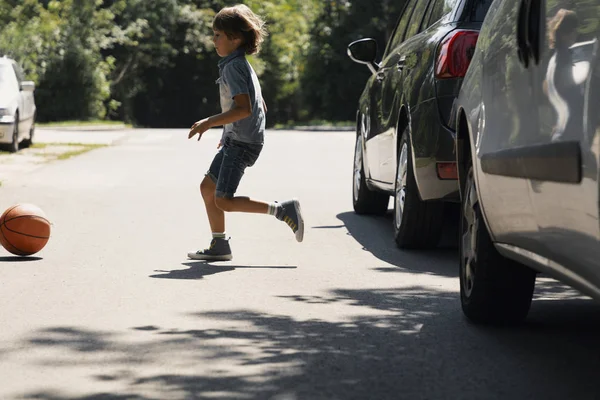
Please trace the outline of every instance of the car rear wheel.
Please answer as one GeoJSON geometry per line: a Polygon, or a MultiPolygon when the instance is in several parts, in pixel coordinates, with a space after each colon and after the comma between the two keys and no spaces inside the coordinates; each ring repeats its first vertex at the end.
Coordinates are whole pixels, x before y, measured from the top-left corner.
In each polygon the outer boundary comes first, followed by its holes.
{"type": "Polygon", "coordinates": [[[461,238],[459,246],[460,262],[460,283],[461,303],[463,312],[472,322],[491,324],[509,324],[519,322],[525,318],[528,313],[532,300],[536,275],[535,271],[521,264],[502,256],[494,246],[483,219],[476,189],[472,166],[469,166],[462,199],[461,216],[461,238]]]}
{"type": "Polygon", "coordinates": [[[387,212],[390,196],[386,193],[372,191],[367,187],[364,170],[363,155],[363,140],[362,135],[358,134],[356,140],[353,176],[353,208],[357,214],[367,214],[382,215],[387,212]]]}
{"type": "Polygon", "coordinates": [[[438,244],[442,231],[444,206],[443,202],[425,202],[420,199],[412,165],[412,158],[407,128],[403,134],[399,147],[399,155],[397,167],[395,187],[394,219],[395,240],[399,248],[429,248],[434,247],[438,244]]]}

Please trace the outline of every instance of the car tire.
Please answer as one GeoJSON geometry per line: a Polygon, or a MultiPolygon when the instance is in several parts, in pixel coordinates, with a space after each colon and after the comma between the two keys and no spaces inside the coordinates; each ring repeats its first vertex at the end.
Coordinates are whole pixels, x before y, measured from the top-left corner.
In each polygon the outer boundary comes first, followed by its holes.
{"type": "Polygon", "coordinates": [[[18,134],[19,116],[17,113],[15,116],[15,120],[13,129],[12,140],[8,147],[9,152],[14,153],[16,153],[19,149],[19,136],[18,134]]]}
{"type": "Polygon", "coordinates": [[[365,176],[363,157],[363,140],[362,135],[358,134],[356,140],[354,159],[353,184],[353,208],[357,214],[384,215],[387,211],[390,197],[389,194],[370,190],[367,186],[365,176]]]}
{"type": "Polygon", "coordinates": [[[461,212],[461,236],[459,244],[460,264],[460,289],[462,310],[468,319],[476,323],[491,324],[514,324],[520,322],[527,316],[532,300],[535,284],[536,272],[529,268],[515,261],[503,257],[494,246],[482,216],[473,173],[473,167],[469,165],[463,192],[461,212]]]}
{"type": "Polygon", "coordinates": [[[398,247],[408,249],[436,247],[439,242],[443,228],[444,203],[433,201],[421,201],[413,170],[412,155],[407,127],[400,140],[396,176],[394,202],[394,226],[395,240],[398,247]]]}

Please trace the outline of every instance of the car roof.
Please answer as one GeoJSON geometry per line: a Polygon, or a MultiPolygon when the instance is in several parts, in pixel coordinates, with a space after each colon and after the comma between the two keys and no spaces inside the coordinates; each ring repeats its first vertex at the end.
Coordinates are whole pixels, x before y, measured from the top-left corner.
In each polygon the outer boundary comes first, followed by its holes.
{"type": "Polygon", "coordinates": [[[14,63],[14,61],[6,56],[2,56],[4,57],[0,57],[0,65],[9,65],[13,63],[14,63]]]}

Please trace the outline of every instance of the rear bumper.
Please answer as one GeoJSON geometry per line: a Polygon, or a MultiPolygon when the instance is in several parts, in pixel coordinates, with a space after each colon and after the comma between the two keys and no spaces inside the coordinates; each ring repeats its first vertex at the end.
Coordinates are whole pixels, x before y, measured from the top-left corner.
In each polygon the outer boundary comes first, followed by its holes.
{"type": "Polygon", "coordinates": [[[459,189],[458,180],[452,179],[440,179],[438,175],[437,162],[435,159],[428,158],[415,159],[415,177],[420,196],[423,201],[432,200],[457,201],[460,199],[459,194],[459,189]]]}
{"type": "Polygon", "coordinates": [[[0,143],[11,143],[12,141],[12,136],[14,128],[14,120],[10,123],[8,123],[0,122],[0,143]]]}
{"type": "Polygon", "coordinates": [[[435,136],[438,140],[433,140],[426,142],[422,141],[418,147],[418,150],[414,150],[413,157],[415,178],[421,199],[425,201],[432,200],[459,201],[459,185],[457,179],[441,179],[438,172],[438,163],[455,163],[456,161],[454,137],[455,133],[439,123],[435,129],[435,136]]]}

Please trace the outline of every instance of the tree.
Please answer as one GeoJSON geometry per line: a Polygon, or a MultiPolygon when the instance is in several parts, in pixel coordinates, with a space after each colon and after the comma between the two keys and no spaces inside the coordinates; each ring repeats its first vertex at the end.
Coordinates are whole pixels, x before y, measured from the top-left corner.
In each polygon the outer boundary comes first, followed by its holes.
{"type": "Polygon", "coordinates": [[[365,0],[346,2],[327,0],[312,29],[307,64],[302,79],[304,99],[310,119],[343,120],[354,120],[358,99],[370,74],[366,67],[353,63],[346,54],[347,47],[352,41],[367,37],[375,38],[379,42],[380,56],[391,33],[395,23],[404,5],[405,1],[369,1],[365,0]]]}

